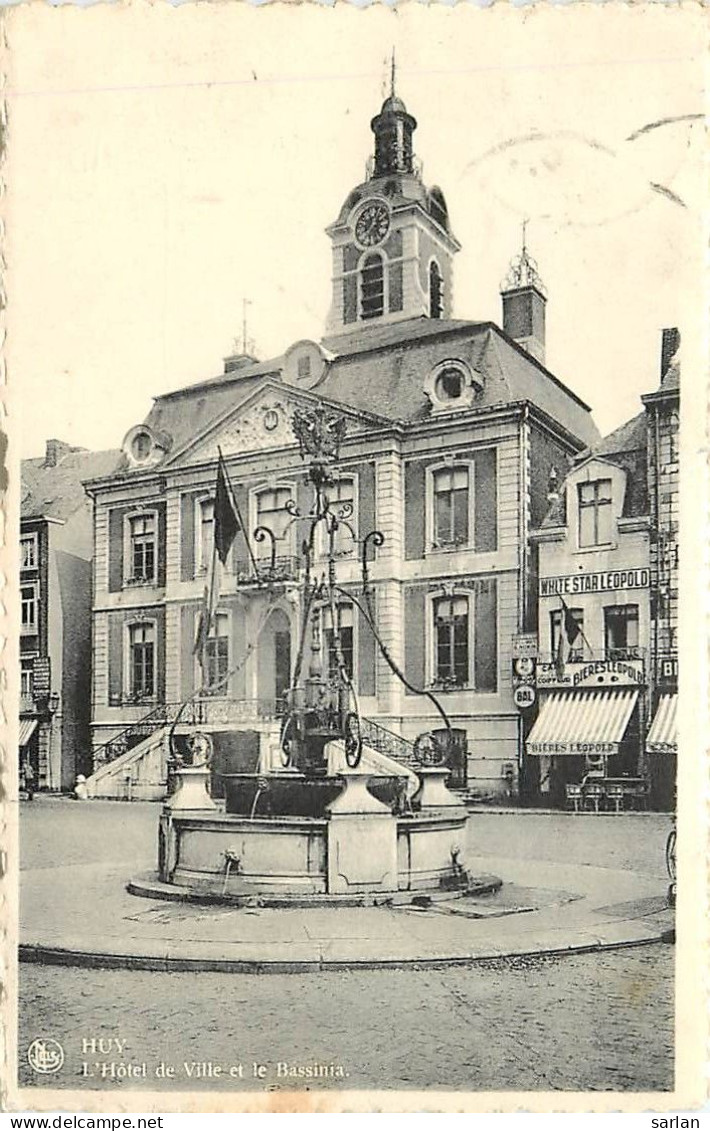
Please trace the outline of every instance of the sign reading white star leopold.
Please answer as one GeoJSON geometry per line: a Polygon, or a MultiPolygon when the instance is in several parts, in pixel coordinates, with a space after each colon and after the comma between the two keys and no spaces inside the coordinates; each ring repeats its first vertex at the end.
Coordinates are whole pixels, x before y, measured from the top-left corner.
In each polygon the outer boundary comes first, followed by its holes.
{"type": "Polygon", "coordinates": [[[541,578],[539,582],[539,597],[546,597],[608,592],[617,590],[649,588],[650,582],[650,570],[646,568],[632,568],[626,569],[590,572],[553,577],[541,578]]]}

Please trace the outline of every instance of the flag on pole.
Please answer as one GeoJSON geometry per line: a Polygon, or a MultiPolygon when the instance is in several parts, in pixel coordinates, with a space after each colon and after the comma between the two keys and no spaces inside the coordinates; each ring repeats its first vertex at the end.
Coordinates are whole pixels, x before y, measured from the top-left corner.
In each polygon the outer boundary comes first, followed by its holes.
{"type": "Polygon", "coordinates": [[[581,635],[582,631],[578,622],[574,617],[571,611],[561,597],[563,607],[564,619],[564,627],[565,633],[569,647],[572,648],[576,639],[581,635]]]}
{"type": "Polygon", "coordinates": [[[560,628],[557,648],[554,660],[555,668],[557,679],[561,681],[564,676],[565,667],[564,654],[564,634],[562,630],[562,625],[560,628]]]}
{"type": "Polygon", "coordinates": [[[205,649],[211,626],[211,618],[209,588],[206,586],[204,591],[203,604],[200,610],[194,644],[193,650],[193,654],[202,657],[205,649]]]}
{"type": "Polygon", "coordinates": [[[218,464],[214,509],[214,536],[216,552],[222,565],[226,565],[226,560],[234,540],[242,527],[233,495],[230,489],[226,467],[220,452],[218,464]]]}
{"type": "Polygon", "coordinates": [[[565,641],[568,647],[567,660],[569,660],[575,642],[580,636],[585,639],[580,625],[562,597],[560,597],[563,615],[559,630],[558,642],[554,661],[557,678],[561,680],[564,676],[565,666],[565,641]]]}

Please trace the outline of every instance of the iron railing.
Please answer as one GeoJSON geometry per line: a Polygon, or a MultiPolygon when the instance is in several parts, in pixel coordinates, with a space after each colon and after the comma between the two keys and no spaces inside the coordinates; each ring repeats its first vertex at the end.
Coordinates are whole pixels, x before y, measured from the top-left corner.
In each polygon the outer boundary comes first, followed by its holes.
{"type": "Polygon", "coordinates": [[[253,565],[249,562],[237,562],[235,568],[236,580],[239,585],[257,585],[267,583],[280,583],[297,580],[299,575],[301,561],[296,556],[275,556],[273,566],[270,558],[256,559],[255,565],[256,575],[253,565]]]}
{"type": "Polygon", "coordinates": [[[361,732],[363,744],[407,766],[413,766],[416,761],[413,744],[406,739],[382,726],[373,720],[361,718],[361,732]]]}
{"type": "MultiPolygon", "coordinates": [[[[113,761],[133,748],[161,727],[169,725],[179,717],[179,725],[202,727],[208,726],[277,721],[283,716],[284,706],[283,699],[235,699],[202,698],[185,703],[167,703],[161,705],[140,720],[130,724],[118,734],[92,751],[96,768],[113,761]]],[[[416,762],[413,743],[373,720],[361,718],[362,741],[365,745],[407,766],[413,766],[416,762]]]]}
{"type": "MultiPolygon", "coordinates": [[[[615,661],[620,662],[645,661],[647,652],[645,648],[638,646],[633,646],[622,648],[591,649],[582,646],[570,648],[564,647],[562,658],[565,665],[573,663],[583,664],[601,661],[608,662],[615,661]]],[[[552,654],[539,653],[538,663],[554,664],[559,661],[559,657],[556,653],[552,654]]]]}
{"type": "Polygon", "coordinates": [[[179,718],[180,725],[199,726],[249,722],[278,721],[283,709],[282,701],[277,699],[220,699],[211,697],[182,703],[170,703],[162,704],[142,718],[130,724],[118,734],[93,750],[94,767],[98,767],[111,762],[126,753],[163,726],[167,726],[179,718]]]}

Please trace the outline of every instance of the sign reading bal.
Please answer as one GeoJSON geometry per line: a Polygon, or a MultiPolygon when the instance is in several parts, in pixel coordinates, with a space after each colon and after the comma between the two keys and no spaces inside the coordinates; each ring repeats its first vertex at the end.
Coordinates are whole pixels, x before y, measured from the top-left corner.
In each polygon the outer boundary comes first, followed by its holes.
{"type": "Polygon", "coordinates": [[[528,709],[533,706],[536,700],[536,690],[531,684],[522,684],[515,688],[513,694],[514,705],[520,710],[528,709]]]}

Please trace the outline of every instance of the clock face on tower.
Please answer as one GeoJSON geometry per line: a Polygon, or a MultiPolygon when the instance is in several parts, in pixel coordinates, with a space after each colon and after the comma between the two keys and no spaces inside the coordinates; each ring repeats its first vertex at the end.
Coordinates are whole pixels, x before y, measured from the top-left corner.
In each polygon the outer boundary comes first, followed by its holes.
{"type": "Polygon", "coordinates": [[[388,207],[383,202],[373,202],[365,207],[360,213],[355,224],[355,237],[362,247],[374,246],[382,242],[386,236],[390,225],[390,217],[388,207]]]}

